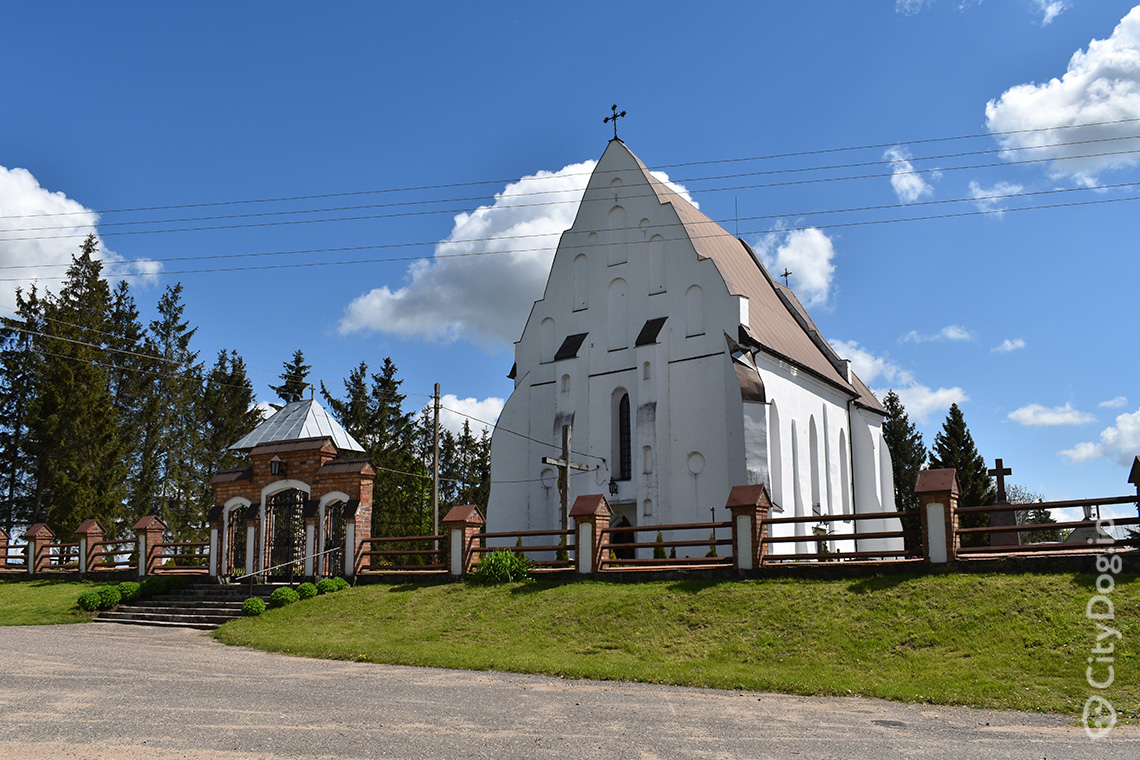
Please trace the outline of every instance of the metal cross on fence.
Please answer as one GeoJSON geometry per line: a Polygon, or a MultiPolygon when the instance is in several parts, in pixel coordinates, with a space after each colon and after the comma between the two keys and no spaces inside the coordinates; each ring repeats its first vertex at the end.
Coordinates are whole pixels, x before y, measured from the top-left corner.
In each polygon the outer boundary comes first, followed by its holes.
{"type": "Polygon", "coordinates": [[[569,498],[569,470],[588,471],[588,466],[571,460],[571,425],[563,425],[562,430],[562,453],[561,458],[551,457],[542,457],[542,463],[555,466],[559,471],[559,480],[561,523],[561,529],[566,530],[568,526],[569,498]]]}
{"type": "Polygon", "coordinates": [[[1003,468],[1003,459],[999,458],[995,460],[995,468],[987,471],[988,475],[997,477],[997,503],[1007,503],[1007,496],[1005,486],[1005,476],[1013,474],[1011,468],[1003,468]]]}
{"type": "Polygon", "coordinates": [[[603,123],[613,122],[614,134],[614,139],[618,139],[617,128],[617,119],[626,116],[626,111],[624,110],[618,113],[616,103],[611,108],[613,112],[611,116],[605,118],[603,123]]]}

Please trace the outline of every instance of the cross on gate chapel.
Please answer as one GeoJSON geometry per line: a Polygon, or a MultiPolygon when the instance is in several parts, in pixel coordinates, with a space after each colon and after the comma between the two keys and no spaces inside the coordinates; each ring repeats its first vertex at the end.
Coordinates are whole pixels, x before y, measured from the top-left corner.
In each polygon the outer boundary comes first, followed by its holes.
{"type": "MultiPolygon", "coordinates": [[[[492,435],[492,490],[487,511],[488,531],[549,530],[565,526],[564,504],[583,494],[605,493],[613,512],[611,525],[647,526],[729,519],[724,504],[733,485],[764,484],[773,503],[773,517],[869,513],[895,510],[891,459],[881,433],[886,411],[845,360],[830,347],[792,291],[771,277],[755,252],[651,174],[615,134],[591,175],[573,225],[560,237],[543,298],[534,304],[515,350],[514,387],[492,435]],[[568,473],[568,490],[563,501],[559,480],[568,473]],[[570,438],[568,456],[563,451],[564,435],[570,438]]],[[[837,522],[824,537],[807,522],[771,526],[773,535],[804,535],[806,541],[773,545],[773,552],[801,550],[812,540],[826,552],[902,548],[900,539],[853,539],[857,532],[873,533],[898,528],[896,519],[837,522]]]]}

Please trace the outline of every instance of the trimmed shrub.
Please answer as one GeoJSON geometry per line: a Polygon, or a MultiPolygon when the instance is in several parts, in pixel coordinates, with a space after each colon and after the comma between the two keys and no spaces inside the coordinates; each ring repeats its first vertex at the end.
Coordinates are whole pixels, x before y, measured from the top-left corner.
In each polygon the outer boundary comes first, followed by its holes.
{"type": "Polygon", "coordinates": [[[299,600],[298,592],[288,586],[275,589],[270,596],[270,606],[275,608],[287,606],[299,600]]]}
{"type": "Polygon", "coordinates": [[[125,581],[118,584],[116,587],[120,593],[122,602],[129,602],[133,601],[139,597],[141,592],[140,584],[132,581],[125,581]]]}
{"type": "Polygon", "coordinates": [[[500,549],[484,556],[472,574],[467,578],[470,582],[478,584],[493,584],[524,581],[528,579],[529,563],[523,555],[509,550],[500,549]]]}
{"type": "MultiPolygon", "coordinates": [[[[666,559],[667,557],[665,547],[661,546],[654,547],[653,556],[654,559],[666,559]]],[[[656,538],[656,542],[659,543],[663,542],[663,535],[661,531],[658,531],[656,538]]]]}
{"type": "Polygon", "coordinates": [[[98,609],[100,604],[100,596],[98,590],[89,590],[81,593],[77,600],[77,605],[82,609],[86,611],[94,611],[98,609]]]}
{"type": "Polygon", "coordinates": [[[300,599],[303,600],[311,598],[318,595],[318,588],[312,583],[306,582],[299,585],[296,590],[300,599]]]}
{"type": "Polygon", "coordinates": [[[317,593],[321,595],[334,592],[339,590],[334,578],[322,578],[316,585],[317,593]]]}
{"type": "Polygon", "coordinates": [[[337,591],[346,589],[350,587],[349,583],[345,578],[341,577],[336,577],[332,579],[335,586],[335,590],[337,591]]]}
{"type": "Polygon", "coordinates": [[[121,602],[121,595],[116,586],[106,586],[98,589],[97,593],[99,598],[98,608],[102,610],[109,610],[121,602]]]}
{"type": "Polygon", "coordinates": [[[263,613],[266,608],[265,602],[261,599],[256,597],[245,599],[242,606],[242,612],[243,616],[257,616],[263,613]]]}

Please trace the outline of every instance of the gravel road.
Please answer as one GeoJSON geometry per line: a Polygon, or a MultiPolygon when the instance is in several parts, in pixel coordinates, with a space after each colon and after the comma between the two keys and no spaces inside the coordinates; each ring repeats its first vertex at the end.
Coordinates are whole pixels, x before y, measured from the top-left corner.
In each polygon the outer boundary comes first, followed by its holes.
{"type": "Polygon", "coordinates": [[[249,758],[613,758],[880,758],[905,757],[1010,759],[1140,757],[1140,728],[1119,727],[1095,743],[1065,717],[894,703],[859,698],[817,698],[607,682],[576,681],[524,675],[401,667],[286,657],[218,644],[207,634],[186,630],[91,624],[0,629],[0,758],[97,758],[101,760],[245,760],[249,758]]]}

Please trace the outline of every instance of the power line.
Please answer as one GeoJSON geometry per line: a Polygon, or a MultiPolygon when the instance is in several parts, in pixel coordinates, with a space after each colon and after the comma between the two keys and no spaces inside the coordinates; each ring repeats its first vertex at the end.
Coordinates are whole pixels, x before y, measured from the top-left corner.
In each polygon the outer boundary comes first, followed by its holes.
{"type": "MultiPolygon", "coordinates": [[[[112,222],[99,222],[98,226],[101,231],[114,227],[168,224],[191,222],[290,216],[358,210],[486,201],[485,196],[453,198],[305,209],[162,219],[147,219],[112,222]]],[[[1053,148],[1115,141],[1140,139],[1138,134],[1010,148],[998,148],[919,157],[906,157],[907,161],[931,161],[1021,151],[1038,151],[1053,148]]],[[[790,174],[817,171],[858,168],[894,163],[900,159],[884,159],[870,161],[810,167],[802,167],[699,177],[670,178],[674,182],[700,182],[745,177],[790,174]]],[[[288,223],[305,223],[461,213],[470,210],[465,207],[390,214],[381,214],[325,220],[289,220],[288,223]]],[[[583,190],[579,188],[544,190],[510,194],[510,198],[542,196],[572,193],[578,196],[583,190]]],[[[488,211],[570,204],[581,202],[578,197],[565,200],[487,208],[488,211]]],[[[73,224],[5,229],[1,233],[71,229],[73,224]]],[[[1098,156],[1119,155],[1129,151],[1094,154],[1098,156]]],[[[984,166],[1003,166],[1019,163],[1007,161],[999,164],[989,164],[984,166]]],[[[1071,160],[1067,157],[1043,159],[1055,161],[1071,160]]],[[[225,229],[229,227],[219,226],[192,229],[225,229]]],[[[0,219],[27,217],[0,215],[0,219]]]]}
{"type": "MultiPolygon", "coordinates": [[[[1140,118],[1121,119],[1075,124],[1061,124],[1043,127],[916,139],[761,155],[757,156],[715,159],[664,164],[648,168],[652,170],[704,165],[769,160],[915,145],[1046,132],[1057,130],[1068,130],[1140,122],[1140,118]]],[[[546,180],[546,178],[530,176],[516,179],[496,179],[387,188],[249,199],[117,208],[93,211],[99,214],[128,213],[150,211],[313,200],[332,198],[422,191],[546,180]]],[[[2,216],[0,218],[42,217],[75,215],[91,213],[91,209],[82,211],[2,216]]]]}
{"type": "MultiPolygon", "coordinates": [[[[822,230],[979,216],[998,215],[1023,211],[1035,211],[1096,205],[1139,200],[1140,196],[1122,197],[999,209],[981,209],[955,213],[872,220],[807,225],[765,230],[745,230],[740,236],[756,236],[778,234],[814,229],[822,230]]],[[[451,254],[324,261],[311,261],[288,264],[270,264],[253,266],[213,267],[194,269],[170,270],[157,273],[163,275],[174,275],[261,271],[307,268],[391,263],[437,259],[503,255],[533,252],[553,251],[551,245],[542,247],[493,251],[476,251],[451,254]]],[[[122,279],[156,276],[154,273],[122,273],[113,276],[122,279]]],[[[65,280],[66,275],[54,276],[36,276],[36,280],[65,280]]],[[[0,278],[0,282],[26,282],[28,277],[0,278]]],[[[356,250],[380,248],[390,246],[365,246],[348,250],[356,250]]],[[[717,235],[713,233],[709,235],[689,235],[694,240],[717,235]]],[[[316,249],[320,252],[341,250],[337,249],[316,249]]],[[[709,220],[709,224],[717,224],[714,220],[709,220]]],[[[562,235],[560,231],[549,235],[562,235]]],[[[534,235],[521,237],[538,237],[534,235]]]]}
{"type": "MultiPolygon", "coordinates": [[[[237,229],[263,228],[328,223],[359,221],[404,217],[438,212],[397,212],[390,214],[371,214],[323,219],[301,219],[213,226],[181,227],[147,230],[129,230],[100,233],[101,237],[114,237],[237,229]]],[[[885,173],[802,179],[771,183],[705,188],[701,192],[705,193],[794,186],[801,185],[896,177],[897,171],[885,173]]],[[[1039,158],[1000,163],[978,164],[925,169],[912,169],[902,173],[909,175],[917,175],[1031,164],[1058,161],[1054,158],[1039,158]]],[[[12,237],[0,237],[0,243],[36,240],[61,240],[86,238],[91,232],[73,234],[12,237]]],[[[1140,153],[1139,149],[1070,156],[1060,160],[1073,160],[1126,155],[1140,153]]],[[[524,208],[528,204],[518,204],[510,208],[524,208]]],[[[726,175],[720,179],[748,175],[726,175]]],[[[540,206],[553,205],[553,203],[529,204],[540,206]]],[[[468,241],[444,241],[456,243],[468,241]]],[[[642,193],[647,198],[651,193],[642,193]]],[[[457,213],[453,210],[446,213],[457,213]]]]}

